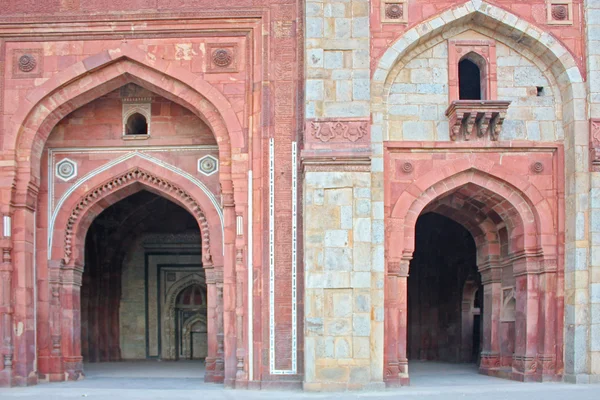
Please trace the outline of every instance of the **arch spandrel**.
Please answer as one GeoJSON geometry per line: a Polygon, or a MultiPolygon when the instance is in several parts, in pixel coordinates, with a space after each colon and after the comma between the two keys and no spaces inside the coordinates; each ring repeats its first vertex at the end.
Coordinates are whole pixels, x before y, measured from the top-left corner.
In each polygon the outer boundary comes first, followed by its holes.
{"type": "Polygon", "coordinates": [[[12,118],[8,136],[5,141],[7,149],[13,149],[18,153],[17,157],[20,169],[26,173],[19,175],[18,187],[25,188],[28,183],[21,178],[27,175],[34,183],[39,179],[40,161],[45,142],[55,125],[72,111],[128,83],[135,83],[189,109],[206,123],[216,137],[219,148],[220,159],[223,165],[221,169],[223,179],[230,179],[232,149],[243,149],[245,145],[244,133],[240,122],[232,106],[220,92],[201,77],[162,60],[148,60],[146,53],[136,47],[124,44],[117,49],[105,51],[81,61],[52,77],[30,93],[12,118]],[[30,160],[28,164],[20,160],[30,160]]]}
{"type": "Polygon", "coordinates": [[[203,254],[203,262],[207,267],[215,263],[222,266],[222,227],[217,210],[200,190],[188,190],[192,187],[186,179],[168,170],[163,169],[142,160],[133,162],[117,164],[108,171],[110,179],[106,179],[106,174],[92,178],[86,185],[82,185],[67,198],[58,214],[53,233],[53,245],[50,256],[54,259],[61,257],[66,265],[76,264],[83,265],[83,254],[87,229],[97,215],[113,204],[126,197],[141,190],[148,190],[179,205],[191,213],[198,222],[202,240],[203,254]]]}

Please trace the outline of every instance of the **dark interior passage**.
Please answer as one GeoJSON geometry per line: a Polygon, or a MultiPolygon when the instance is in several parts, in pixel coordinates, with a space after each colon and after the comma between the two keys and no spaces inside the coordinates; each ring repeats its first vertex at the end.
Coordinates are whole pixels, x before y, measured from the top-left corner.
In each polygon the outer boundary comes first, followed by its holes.
{"type": "Polygon", "coordinates": [[[192,344],[189,340],[194,340],[196,350],[188,358],[199,358],[206,355],[206,286],[202,281],[200,234],[197,221],[187,210],[161,196],[142,190],[127,197],[104,210],[94,221],[87,232],[85,252],[85,263],[81,293],[81,310],[82,354],[85,362],[99,362],[157,358],[180,359],[184,348],[183,343],[192,344]],[[171,310],[165,307],[167,289],[191,275],[200,277],[189,285],[180,287],[181,294],[175,297],[171,310]],[[165,325],[188,328],[190,337],[184,338],[182,330],[176,330],[175,335],[166,335],[165,325]],[[151,254],[158,254],[164,262],[151,264],[151,254]],[[168,350],[168,346],[176,348],[171,358],[168,350]],[[186,317],[195,317],[186,326],[186,317]]]}
{"type": "Polygon", "coordinates": [[[409,360],[431,360],[456,363],[477,361],[477,357],[480,352],[482,301],[481,279],[476,266],[476,250],[475,243],[471,235],[463,226],[444,216],[434,213],[426,213],[419,217],[416,226],[416,247],[410,267],[410,273],[408,281],[408,332],[407,353],[409,360]]]}

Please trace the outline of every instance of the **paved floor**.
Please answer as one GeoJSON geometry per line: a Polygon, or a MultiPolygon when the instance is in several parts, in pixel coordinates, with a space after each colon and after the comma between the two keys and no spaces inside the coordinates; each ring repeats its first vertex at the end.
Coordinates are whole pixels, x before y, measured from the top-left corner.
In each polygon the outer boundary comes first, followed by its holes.
{"type": "Polygon", "coordinates": [[[43,384],[27,388],[0,389],[0,399],[72,399],[79,398],[120,400],[125,399],[137,400],[142,399],[194,400],[231,399],[290,399],[346,399],[383,400],[401,398],[412,399],[475,400],[600,400],[600,385],[538,384],[526,384],[478,375],[475,366],[416,362],[410,363],[411,379],[411,386],[406,388],[376,392],[344,393],[305,393],[298,391],[242,391],[226,390],[220,385],[202,383],[204,368],[200,362],[174,362],[107,363],[86,365],[86,380],[74,382],[43,384]]]}

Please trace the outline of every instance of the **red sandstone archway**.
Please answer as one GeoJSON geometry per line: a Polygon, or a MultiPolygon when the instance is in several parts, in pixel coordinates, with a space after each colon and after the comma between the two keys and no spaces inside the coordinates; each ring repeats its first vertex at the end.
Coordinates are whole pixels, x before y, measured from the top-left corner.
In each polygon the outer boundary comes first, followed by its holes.
{"type": "MultiPolygon", "coordinates": [[[[14,224],[25,229],[15,230],[13,237],[13,282],[18,283],[10,298],[15,298],[13,319],[20,321],[29,320],[33,281],[19,278],[23,276],[32,276],[34,252],[30,244],[34,235],[34,211],[37,207],[40,178],[40,162],[46,139],[56,124],[72,111],[91,101],[128,83],[134,83],[189,109],[209,126],[217,140],[219,151],[219,172],[224,220],[224,235],[222,268],[215,275],[225,294],[235,304],[235,279],[243,279],[236,276],[234,265],[236,248],[235,233],[235,215],[246,216],[246,159],[231,155],[245,152],[245,136],[236,113],[231,105],[219,91],[206,82],[202,78],[162,60],[152,60],[140,49],[125,44],[116,49],[102,52],[77,63],[47,80],[29,95],[15,114],[5,130],[4,144],[8,150],[14,150],[15,160],[14,190],[10,194],[14,224]],[[222,284],[224,277],[230,277],[228,284],[222,284]]],[[[15,379],[13,384],[23,384],[34,369],[36,330],[31,324],[22,323],[24,334],[11,337],[14,350],[13,365],[15,379]]],[[[235,329],[225,326],[224,330],[229,333],[224,339],[226,375],[235,380],[237,363],[235,329]]],[[[58,379],[63,379],[62,369],[76,370],[78,360],[65,357],[65,365],[55,365],[39,359],[39,368],[58,379]]],[[[49,261],[48,281],[59,282],[60,263],[49,261]]],[[[74,281],[77,270],[66,268],[67,273],[62,275],[66,282],[74,281]]],[[[62,298],[57,291],[55,296],[49,296],[49,302],[59,302],[62,298]]],[[[40,294],[45,296],[50,289],[41,287],[40,294]]],[[[225,324],[234,323],[234,318],[224,318],[225,324]]],[[[228,315],[234,312],[232,308],[222,310],[228,315]]],[[[69,354],[79,353],[77,349],[70,349],[69,354]]],[[[237,245],[243,247],[245,243],[238,241],[237,245]]],[[[70,347],[69,342],[60,347],[70,347]]],[[[212,250],[212,254],[222,253],[212,250]]]]}
{"type": "MultiPolygon", "coordinates": [[[[55,349],[43,364],[51,368],[47,371],[41,366],[40,372],[49,375],[51,380],[66,374],[67,379],[76,380],[84,374],[81,354],[80,309],[80,296],[81,276],[83,272],[83,257],[86,233],[93,220],[103,211],[120,200],[142,190],[147,190],[166,198],[181,206],[197,219],[201,233],[203,254],[203,266],[207,276],[209,353],[207,359],[207,381],[223,381],[223,370],[215,367],[223,365],[222,343],[223,331],[222,318],[216,317],[222,313],[222,287],[216,284],[214,276],[215,265],[219,265],[223,260],[220,247],[220,223],[216,212],[205,213],[199,201],[187,190],[155,173],[135,166],[127,171],[113,175],[113,177],[83,194],[73,192],[60,212],[57,221],[66,222],[66,228],[55,230],[54,235],[59,243],[62,235],[63,248],[54,254],[62,256],[62,260],[58,259],[50,260],[50,267],[57,269],[58,280],[51,283],[51,292],[58,294],[59,301],[51,302],[49,321],[51,341],[60,340],[60,349],[55,349]],[[211,243],[211,231],[215,233],[216,244],[211,243]]],[[[168,170],[159,170],[160,174],[167,175],[175,181],[181,181],[181,177],[168,170]]],[[[127,165],[121,165],[119,169],[125,169],[127,165]]]]}
{"type": "MultiPolygon", "coordinates": [[[[385,341],[387,350],[384,356],[385,376],[388,385],[407,384],[409,379],[406,355],[407,315],[407,279],[415,243],[415,225],[418,217],[424,212],[435,212],[450,218],[464,226],[475,239],[477,250],[477,261],[484,285],[484,332],[481,371],[493,375],[507,374],[511,378],[521,380],[554,379],[562,370],[562,339],[556,336],[562,329],[559,295],[556,291],[557,273],[561,267],[556,219],[548,202],[557,198],[557,192],[549,191],[543,195],[531,181],[519,177],[485,155],[461,155],[435,167],[431,165],[413,176],[399,179],[410,179],[410,183],[395,185],[403,188],[400,192],[392,190],[394,183],[386,182],[386,228],[386,298],[385,341]],[[502,353],[501,343],[502,271],[508,266],[514,279],[516,310],[514,355],[502,353]]],[[[386,155],[386,167],[395,177],[396,164],[406,163],[406,154],[400,156],[391,152],[386,155]]],[[[426,163],[422,156],[415,163],[426,163]]],[[[388,149],[393,150],[394,144],[388,144],[388,149]]]]}

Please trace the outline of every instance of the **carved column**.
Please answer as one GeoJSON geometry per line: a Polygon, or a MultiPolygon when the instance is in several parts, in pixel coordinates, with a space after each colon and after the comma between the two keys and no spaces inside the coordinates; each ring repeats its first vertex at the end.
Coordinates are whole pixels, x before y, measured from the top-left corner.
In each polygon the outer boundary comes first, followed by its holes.
{"type": "Polygon", "coordinates": [[[13,311],[11,303],[12,292],[11,288],[13,268],[11,254],[12,249],[11,234],[11,218],[9,214],[3,214],[2,219],[3,233],[0,242],[2,249],[2,258],[0,266],[0,339],[2,340],[0,350],[0,386],[12,386],[13,360],[12,329],[12,317],[13,311]]]}
{"type": "Polygon", "coordinates": [[[386,340],[384,358],[384,379],[387,387],[391,387],[404,386],[409,384],[409,379],[407,353],[406,349],[407,343],[407,284],[409,267],[411,256],[405,256],[400,261],[390,260],[387,264],[387,272],[385,294],[385,319],[384,324],[386,335],[386,340]]]}
{"type": "Polygon", "coordinates": [[[489,375],[495,375],[502,365],[501,360],[500,331],[500,322],[502,295],[502,269],[497,260],[488,260],[484,266],[479,269],[482,276],[483,292],[483,334],[480,372],[489,375]]]}
{"type": "Polygon", "coordinates": [[[80,299],[80,291],[82,283],[83,266],[79,265],[61,267],[61,289],[60,293],[62,317],[61,332],[61,348],[65,375],[67,380],[78,380],[84,378],[83,369],[83,359],[81,355],[81,322],[80,299]]]}
{"type": "Polygon", "coordinates": [[[523,258],[514,262],[513,267],[516,281],[515,294],[516,299],[515,344],[515,353],[513,357],[513,366],[512,379],[522,381],[536,381],[540,380],[541,370],[538,365],[537,352],[538,354],[538,342],[539,293],[539,275],[533,271],[536,270],[536,261],[527,258],[523,258]]]}
{"type": "Polygon", "coordinates": [[[247,371],[245,368],[245,361],[246,353],[244,343],[244,314],[245,284],[244,286],[246,270],[244,263],[243,240],[238,234],[238,238],[236,241],[236,339],[237,337],[236,346],[237,346],[236,353],[237,362],[236,367],[236,388],[240,388],[247,387],[247,371]]]}
{"type": "Polygon", "coordinates": [[[556,368],[557,364],[558,352],[562,357],[562,347],[559,341],[562,336],[562,330],[556,329],[561,325],[557,315],[557,265],[556,260],[544,260],[542,272],[539,277],[540,309],[540,316],[539,320],[543,322],[543,326],[540,326],[538,330],[540,347],[538,348],[539,372],[543,381],[552,381],[557,380],[556,368]]]}
{"type": "Polygon", "coordinates": [[[219,333],[218,300],[215,273],[216,268],[214,266],[204,263],[203,266],[205,272],[207,288],[207,337],[208,353],[205,362],[206,369],[205,376],[205,382],[218,382],[216,366],[218,355],[219,342],[223,342],[218,337],[219,333]]]}
{"type": "Polygon", "coordinates": [[[35,371],[36,348],[35,344],[36,328],[34,321],[34,278],[33,235],[35,227],[34,205],[37,200],[37,188],[30,186],[25,194],[17,193],[15,197],[17,205],[14,209],[12,225],[20,229],[13,229],[13,245],[12,260],[13,264],[11,301],[13,305],[12,326],[14,330],[13,343],[13,357],[12,361],[13,375],[12,385],[19,386],[37,384],[37,371],[35,371]]]}
{"type": "Polygon", "coordinates": [[[224,237],[225,242],[222,286],[217,285],[218,296],[222,305],[223,331],[223,350],[224,372],[224,381],[225,387],[235,387],[235,382],[237,370],[237,364],[236,311],[236,264],[235,260],[236,218],[233,193],[223,193],[223,207],[225,232],[224,237]]]}

